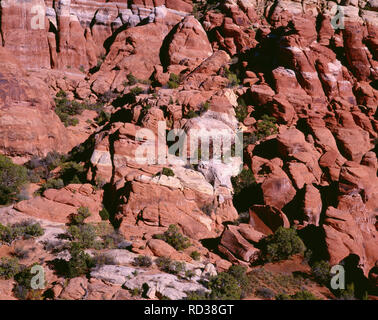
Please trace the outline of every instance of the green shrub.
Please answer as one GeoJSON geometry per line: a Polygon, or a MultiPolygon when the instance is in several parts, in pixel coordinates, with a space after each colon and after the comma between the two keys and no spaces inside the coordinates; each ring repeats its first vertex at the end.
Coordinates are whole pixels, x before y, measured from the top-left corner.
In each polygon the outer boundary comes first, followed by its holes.
{"type": "Polygon", "coordinates": [[[73,116],[82,114],[83,110],[85,109],[85,105],[76,101],[72,101],[67,98],[67,94],[62,90],[57,93],[55,100],[55,112],[66,127],[70,126],[74,126],[78,124],[78,120],[73,116]]]}
{"type": "Polygon", "coordinates": [[[79,207],[76,214],[72,214],[69,216],[70,224],[73,225],[79,225],[83,224],[85,219],[91,216],[91,212],[90,212],[89,208],[85,207],[79,207]]]}
{"type": "Polygon", "coordinates": [[[170,177],[171,175],[171,177],[175,176],[175,175],[172,169],[168,168],[163,168],[162,172],[162,176],[163,175],[170,177]]]}
{"type": "Polygon", "coordinates": [[[241,297],[242,291],[236,279],[230,274],[225,272],[222,272],[215,276],[209,279],[209,288],[211,291],[211,295],[210,293],[211,300],[239,300],[241,297]]]}
{"type": "Polygon", "coordinates": [[[194,260],[199,261],[201,256],[199,252],[197,251],[192,251],[190,255],[190,257],[194,260]]]}
{"type": "Polygon", "coordinates": [[[356,300],[354,283],[349,283],[351,284],[347,284],[346,289],[341,290],[343,289],[337,291],[336,294],[337,295],[339,300],[356,300]]]}
{"type": "Polygon", "coordinates": [[[135,258],[133,264],[134,266],[145,267],[150,267],[152,264],[152,260],[151,258],[147,256],[139,255],[139,256],[135,258]]]}
{"type": "Polygon", "coordinates": [[[29,238],[42,236],[44,234],[44,230],[39,223],[32,223],[26,222],[28,223],[20,224],[21,231],[22,230],[23,230],[22,233],[24,238],[27,239],[29,238]]]}
{"type": "Polygon", "coordinates": [[[113,257],[107,255],[103,253],[96,253],[94,257],[94,262],[96,266],[103,265],[116,265],[118,264],[113,257]]]}
{"type": "Polygon", "coordinates": [[[78,210],[78,214],[73,214],[71,220],[66,236],[72,241],[76,242],[81,248],[86,249],[92,248],[97,250],[106,249],[113,249],[119,247],[120,244],[124,242],[124,237],[117,231],[115,231],[114,227],[108,223],[102,222],[95,225],[89,224],[84,223],[85,218],[88,217],[89,211],[83,207],[78,210]]]}
{"type": "Polygon", "coordinates": [[[94,188],[97,190],[103,189],[106,184],[106,183],[107,182],[100,177],[96,177],[94,184],[94,188]]]}
{"type": "Polygon", "coordinates": [[[187,296],[185,299],[186,300],[191,300],[195,301],[202,300],[209,300],[209,294],[203,290],[200,290],[196,291],[192,291],[186,292],[187,296]]]}
{"type": "Polygon", "coordinates": [[[104,112],[104,106],[107,102],[115,97],[115,93],[110,91],[107,91],[105,94],[100,97],[100,101],[98,101],[94,103],[84,103],[85,108],[89,110],[95,111],[97,114],[98,117],[103,110],[104,112]]]}
{"type": "Polygon", "coordinates": [[[106,57],[107,56],[102,55],[104,56],[99,57],[101,58],[97,60],[97,62],[96,66],[90,69],[90,73],[93,74],[100,70],[101,67],[106,57]]]}
{"type": "Polygon", "coordinates": [[[240,99],[240,100],[237,107],[235,109],[235,113],[236,117],[239,122],[243,122],[248,115],[248,107],[243,99],[240,99]]]}
{"type": "Polygon", "coordinates": [[[14,241],[20,238],[28,239],[30,238],[42,236],[44,232],[43,228],[41,227],[39,223],[34,223],[29,221],[25,221],[11,225],[3,226],[5,225],[0,224],[0,241],[10,244],[14,241]]]}
{"type": "Polygon", "coordinates": [[[278,300],[318,300],[312,293],[306,290],[301,290],[293,295],[283,294],[277,295],[276,298],[278,300]]]}
{"type": "Polygon", "coordinates": [[[162,271],[172,274],[178,274],[185,271],[185,263],[176,261],[172,261],[170,258],[164,257],[158,257],[155,262],[159,269],[162,271]]]}
{"type": "MultiPolygon", "coordinates": [[[[60,189],[69,184],[82,184],[87,182],[86,175],[86,171],[84,167],[79,163],[72,161],[60,163],[61,169],[59,173],[59,177],[55,178],[49,178],[41,187],[37,192],[37,194],[41,194],[45,191],[49,189],[60,189]]],[[[49,175],[49,169],[45,175],[49,175]]]]}
{"type": "Polygon", "coordinates": [[[238,176],[230,178],[234,189],[234,194],[237,195],[241,193],[244,190],[254,184],[255,184],[255,178],[252,171],[250,169],[246,169],[244,168],[240,173],[238,176]]]}
{"type": "Polygon", "coordinates": [[[103,247],[106,248],[110,249],[111,248],[115,248],[124,249],[123,245],[127,245],[127,241],[125,244],[125,240],[123,236],[118,232],[114,231],[114,232],[105,235],[101,237],[103,241],[103,247]]]}
{"type": "Polygon", "coordinates": [[[226,68],[225,71],[225,76],[228,80],[229,82],[229,86],[232,87],[238,86],[240,85],[240,81],[236,73],[234,73],[228,68],[226,68]]]}
{"type": "Polygon", "coordinates": [[[105,124],[110,121],[111,117],[111,114],[102,110],[101,110],[99,114],[95,119],[96,124],[100,126],[104,125],[105,124]]]}
{"type": "Polygon", "coordinates": [[[71,259],[68,261],[61,259],[55,259],[52,263],[58,276],[62,276],[68,278],[73,278],[88,274],[91,268],[95,267],[95,259],[90,256],[84,252],[80,243],[72,242],[70,248],[71,259]]]}
{"type": "Polygon", "coordinates": [[[195,275],[194,271],[190,270],[186,270],[185,273],[185,278],[190,279],[195,276],[195,275]]]}
{"type": "Polygon", "coordinates": [[[14,277],[20,270],[20,266],[17,258],[14,258],[4,257],[0,259],[0,278],[3,279],[8,280],[14,277]]]}
{"type": "Polygon", "coordinates": [[[16,247],[15,246],[13,255],[19,259],[21,260],[23,259],[27,259],[29,256],[29,251],[26,249],[21,248],[23,247],[16,247]]]}
{"type": "Polygon", "coordinates": [[[111,91],[108,91],[101,95],[98,102],[94,103],[83,102],[79,102],[75,100],[69,100],[66,93],[62,90],[57,93],[55,100],[55,112],[66,127],[70,126],[74,126],[79,123],[78,119],[74,117],[82,114],[84,110],[92,110],[97,112],[98,118],[103,119],[105,114],[100,115],[103,110],[104,104],[108,103],[115,97],[115,93],[111,91]]]}
{"type": "Polygon", "coordinates": [[[295,254],[303,254],[306,248],[303,242],[297,234],[296,230],[291,228],[287,228],[279,227],[273,235],[270,235],[260,240],[259,245],[262,254],[261,258],[269,262],[274,261],[286,260],[291,256],[295,254]]]}
{"type": "Polygon", "coordinates": [[[256,295],[262,298],[270,300],[274,298],[275,296],[275,295],[274,291],[268,288],[264,287],[259,287],[255,292],[256,295]]]}
{"type": "Polygon", "coordinates": [[[33,172],[33,174],[39,177],[38,179],[45,179],[47,180],[50,176],[50,172],[59,166],[66,161],[66,156],[58,153],[59,152],[51,151],[53,152],[49,152],[45,158],[41,158],[35,157],[25,164],[25,165],[29,170],[33,172]]]}
{"type": "Polygon", "coordinates": [[[206,215],[210,217],[212,213],[216,210],[216,206],[212,203],[210,204],[206,204],[202,206],[200,207],[202,208],[200,208],[202,212],[206,214],[206,215]]]}
{"type": "Polygon", "coordinates": [[[153,107],[149,104],[145,104],[147,105],[143,105],[142,108],[145,113],[146,113],[153,107]]]}
{"type": "Polygon", "coordinates": [[[329,262],[323,260],[321,261],[315,262],[312,266],[312,274],[318,283],[325,285],[328,285],[330,281],[331,277],[330,272],[331,267],[329,263],[329,262]]]}
{"type": "Polygon", "coordinates": [[[99,101],[99,105],[96,104],[87,106],[86,108],[89,109],[93,110],[94,109],[96,105],[99,108],[96,110],[99,115],[99,111],[102,110],[103,106],[106,104],[110,103],[113,99],[117,97],[117,95],[114,91],[110,90],[108,90],[101,95],[100,94],[99,101]]]}
{"type": "Polygon", "coordinates": [[[24,167],[13,163],[12,160],[5,156],[0,155],[0,205],[4,205],[16,201],[19,194],[23,185],[25,185],[28,181],[28,176],[27,169],[24,167]]]}
{"type": "Polygon", "coordinates": [[[138,79],[130,73],[130,74],[127,75],[128,85],[132,86],[133,85],[137,84],[138,83],[138,79]]]}
{"type": "Polygon", "coordinates": [[[80,224],[78,225],[71,225],[68,230],[69,235],[72,241],[74,241],[78,243],[83,249],[92,248],[96,245],[96,240],[97,236],[96,229],[93,225],[85,224],[80,224]]]}
{"type": "Polygon", "coordinates": [[[238,218],[231,223],[233,225],[237,225],[237,226],[243,223],[249,224],[250,216],[248,211],[244,211],[246,212],[240,212],[238,218]]]}
{"type": "Polygon", "coordinates": [[[129,291],[132,297],[134,297],[141,296],[142,294],[142,290],[139,288],[133,288],[135,289],[130,289],[129,291]]]}
{"type": "Polygon", "coordinates": [[[309,283],[308,277],[304,277],[300,274],[296,273],[285,273],[268,271],[262,267],[258,268],[255,268],[250,272],[248,274],[249,283],[248,292],[256,293],[259,288],[268,288],[274,291],[275,295],[284,293],[289,292],[295,292],[302,289],[304,285],[310,284],[309,283]]]}
{"type": "Polygon", "coordinates": [[[38,191],[39,194],[43,194],[43,192],[49,189],[58,189],[58,190],[63,188],[64,187],[64,183],[62,179],[58,179],[50,178],[44,183],[43,183],[41,187],[38,191]]]}
{"type": "Polygon", "coordinates": [[[105,207],[103,207],[103,208],[99,213],[100,216],[103,221],[105,221],[109,220],[110,216],[109,213],[105,207]]]}
{"type": "Polygon", "coordinates": [[[153,236],[157,239],[159,239],[163,240],[176,249],[180,251],[187,248],[192,245],[191,244],[189,240],[189,239],[181,234],[179,228],[175,225],[171,224],[173,225],[170,225],[167,231],[166,231],[162,234],[157,235],[153,236]]]}
{"type": "Polygon", "coordinates": [[[189,119],[195,118],[199,116],[200,115],[193,110],[189,110],[187,114],[186,113],[186,118],[189,119]]]}
{"type": "MultiPolygon", "coordinates": [[[[120,232],[115,230],[113,226],[111,224],[104,222],[102,222],[95,225],[96,232],[97,236],[101,238],[103,242],[102,245],[103,248],[114,248],[119,247],[123,243],[126,241],[120,232]]],[[[99,246],[101,242],[97,240],[96,245],[99,246]]]]}
{"type": "Polygon", "coordinates": [[[60,90],[56,95],[57,98],[66,98],[67,96],[66,92],[64,90],[60,90]]]}
{"type": "Polygon", "coordinates": [[[163,271],[168,270],[171,263],[172,262],[170,258],[166,257],[160,257],[155,260],[155,264],[157,265],[159,269],[163,271]]]}
{"type": "Polygon", "coordinates": [[[208,101],[206,101],[206,102],[202,104],[201,110],[201,114],[207,112],[209,110],[210,106],[210,102],[208,101]]]}
{"type": "Polygon", "coordinates": [[[241,293],[243,297],[244,296],[248,294],[250,290],[249,289],[249,283],[250,281],[246,273],[247,269],[246,267],[239,265],[232,265],[227,272],[229,274],[235,278],[238,284],[241,289],[241,293]]]}
{"type": "Polygon", "coordinates": [[[276,124],[276,118],[269,116],[265,114],[264,116],[263,114],[261,121],[258,121],[256,127],[257,125],[257,137],[260,139],[277,133],[278,131],[276,124]]]}
{"type": "Polygon", "coordinates": [[[247,133],[247,132],[243,134],[243,146],[247,146],[252,144],[252,145],[256,144],[259,140],[256,133],[247,133]]]}
{"type": "Polygon", "coordinates": [[[72,184],[78,184],[85,183],[86,181],[86,171],[84,167],[80,164],[73,161],[69,161],[71,162],[66,162],[63,164],[61,166],[60,178],[62,179],[65,185],[72,184]]]}
{"type": "Polygon", "coordinates": [[[292,299],[297,300],[318,300],[312,293],[306,290],[303,290],[296,293],[292,296],[292,299]]]}
{"type": "Polygon", "coordinates": [[[14,276],[15,284],[13,291],[14,295],[19,299],[24,300],[42,300],[42,290],[31,288],[32,278],[36,275],[31,273],[32,267],[37,264],[35,263],[28,267],[22,266],[19,272],[14,276]]]}
{"type": "Polygon", "coordinates": [[[138,87],[135,87],[131,89],[130,90],[130,94],[134,96],[135,97],[143,93],[144,91],[141,87],[137,86],[138,87]]]}
{"type": "Polygon", "coordinates": [[[180,83],[180,77],[177,75],[173,73],[171,73],[170,76],[168,83],[168,87],[172,89],[177,89],[179,87],[180,83]]]}
{"type": "Polygon", "coordinates": [[[176,275],[181,273],[185,271],[185,263],[183,262],[175,261],[171,263],[167,272],[172,274],[176,274],[176,275]]]}
{"type": "Polygon", "coordinates": [[[222,11],[219,7],[222,3],[222,1],[216,0],[208,0],[206,1],[193,1],[193,8],[192,15],[199,21],[203,19],[207,12],[212,11],[216,13],[222,13],[222,11]]]}

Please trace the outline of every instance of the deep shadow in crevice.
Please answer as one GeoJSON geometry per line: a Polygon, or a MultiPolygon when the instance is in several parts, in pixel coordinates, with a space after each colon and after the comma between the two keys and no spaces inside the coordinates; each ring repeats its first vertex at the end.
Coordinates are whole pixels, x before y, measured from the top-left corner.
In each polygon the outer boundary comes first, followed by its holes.
{"type": "Polygon", "coordinates": [[[172,42],[174,36],[178,29],[179,24],[177,24],[169,33],[165,38],[163,41],[160,51],[160,60],[164,70],[164,72],[167,72],[167,69],[170,64],[169,59],[168,53],[169,47],[172,42]]]}
{"type": "Polygon", "coordinates": [[[325,218],[325,213],[328,207],[332,206],[333,207],[337,207],[338,201],[339,192],[338,189],[338,182],[331,182],[329,186],[318,186],[319,191],[320,191],[322,202],[322,210],[320,218],[320,224],[321,226],[324,222],[325,218]]]}
{"type": "Polygon", "coordinates": [[[114,142],[116,138],[111,136],[109,139],[110,143],[109,144],[113,167],[112,172],[112,177],[110,183],[107,183],[103,188],[104,192],[103,199],[103,205],[109,213],[109,220],[115,229],[119,228],[122,221],[117,215],[119,212],[120,205],[121,205],[124,198],[128,198],[131,192],[131,182],[127,182],[123,187],[117,190],[114,179],[115,174],[114,157],[114,142]]]}
{"type": "MultiPolygon", "coordinates": [[[[50,21],[49,24],[49,31],[47,32],[53,33],[55,36],[55,40],[57,54],[59,51],[59,33],[57,29],[54,24],[50,21]]],[[[52,59],[53,54],[50,54],[50,60],[51,66],[53,66],[52,59]]]]}
{"type": "Polygon", "coordinates": [[[92,155],[95,145],[95,137],[97,133],[93,133],[93,134],[89,136],[87,140],[79,145],[75,146],[68,154],[68,161],[73,161],[78,163],[82,162],[86,163],[86,167],[92,155]]]}
{"type": "Polygon", "coordinates": [[[262,190],[260,185],[256,184],[252,184],[252,185],[244,189],[239,193],[234,195],[233,200],[234,207],[236,208],[239,213],[243,212],[248,211],[251,206],[255,204],[262,204],[264,203],[262,190]]]}
{"type": "Polygon", "coordinates": [[[346,285],[354,284],[354,294],[357,299],[363,299],[369,289],[369,280],[365,276],[363,270],[360,266],[360,257],[355,254],[351,254],[345,258],[341,261],[341,265],[343,265],[345,270],[345,281],[346,285]]]}
{"type": "Polygon", "coordinates": [[[125,123],[130,123],[132,120],[133,115],[132,114],[132,110],[130,109],[121,109],[111,115],[110,123],[120,122],[125,123]]]}
{"type": "Polygon", "coordinates": [[[113,184],[109,183],[103,187],[104,192],[103,197],[103,205],[109,213],[109,221],[113,226],[116,229],[118,229],[121,223],[121,220],[116,217],[116,215],[118,211],[119,203],[119,199],[117,196],[119,195],[119,191],[117,192],[115,187],[113,184]]]}
{"type": "Polygon", "coordinates": [[[375,80],[370,82],[370,86],[376,90],[378,90],[378,80],[375,80]]]}
{"type": "Polygon", "coordinates": [[[115,108],[119,108],[125,106],[123,105],[132,104],[136,102],[136,96],[131,91],[130,93],[120,96],[113,101],[112,104],[115,108]]]}
{"type": "Polygon", "coordinates": [[[297,191],[293,199],[287,204],[282,208],[282,210],[288,218],[291,223],[292,224],[294,220],[303,221],[305,218],[303,210],[303,205],[305,194],[305,187],[303,187],[303,188],[297,191]]]}
{"type": "Polygon", "coordinates": [[[318,227],[314,225],[309,225],[303,229],[296,231],[304,243],[307,249],[311,250],[312,254],[309,262],[310,266],[313,262],[323,260],[328,261],[330,257],[329,256],[325,239],[325,232],[322,227],[318,227]]]}
{"type": "Polygon", "coordinates": [[[112,33],[112,35],[107,38],[104,42],[103,46],[106,51],[107,54],[110,50],[111,45],[113,44],[118,35],[119,34],[123,31],[125,31],[129,26],[128,24],[124,24],[112,33]]]}
{"type": "Polygon", "coordinates": [[[201,244],[211,252],[216,254],[221,255],[221,254],[218,249],[218,245],[220,244],[221,238],[222,237],[218,237],[216,238],[208,238],[200,240],[201,244]]]}
{"type": "Polygon", "coordinates": [[[270,160],[274,158],[279,157],[278,146],[277,139],[271,139],[262,142],[258,145],[255,148],[253,152],[255,156],[258,156],[270,160]]]}

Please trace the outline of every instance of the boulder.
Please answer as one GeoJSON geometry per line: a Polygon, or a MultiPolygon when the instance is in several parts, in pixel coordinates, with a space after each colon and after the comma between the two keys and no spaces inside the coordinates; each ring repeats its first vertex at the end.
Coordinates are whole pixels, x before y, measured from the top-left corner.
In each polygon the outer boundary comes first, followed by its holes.
{"type": "Polygon", "coordinates": [[[367,208],[363,203],[360,195],[349,195],[341,197],[337,209],[333,207],[329,207],[326,212],[326,218],[323,227],[325,231],[325,239],[330,259],[331,265],[337,264],[350,254],[355,254],[359,256],[365,275],[367,275],[369,271],[374,265],[378,258],[377,235],[377,230],[375,226],[375,217],[374,212],[367,208]]]}
{"type": "Polygon", "coordinates": [[[284,213],[280,210],[270,205],[254,205],[249,209],[249,214],[250,218],[249,223],[255,230],[263,234],[268,235],[273,233],[280,227],[290,228],[290,224],[288,219],[284,213]]]}
{"type": "Polygon", "coordinates": [[[312,224],[319,227],[320,215],[322,211],[322,202],[321,195],[318,189],[311,184],[307,184],[305,188],[305,192],[303,210],[304,210],[305,220],[308,224],[312,224]]]}
{"type": "Polygon", "coordinates": [[[233,254],[236,258],[241,260],[245,262],[253,262],[258,258],[259,250],[247,241],[239,232],[237,226],[228,225],[223,233],[221,237],[220,246],[224,247],[233,254]]]}
{"type": "Polygon", "coordinates": [[[62,223],[68,223],[70,214],[75,213],[80,206],[88,207],[92,214],[86,221],[89,222],[98,222],[102,221],[99,213],[102,209],[102,197],[103,191],[95,191],[91,185],[69,185],[60,190],[50,189],[45,192],[43,196],[37,197],[19,202],[13,207],[20,212],[32,217],[62,223]]]}
{"type": "Polygon", "coordinates": [[[63,289],[60,295],[59,296],[60,299],[67,300],[81,300],[86,294],[87,290],[88,280],[85,278],[80,277],[78,278],[74,278],[69,280],[68,284],[63,289]]]}
{"type": "Polygon", "coordinates": [[[154,255],[154,256],[161,257],[167,257],[173,260],[184,260],[189,262],[191,259],[186,255],[175,250],[174,248],[164,241],[159,239],[150,239],[147,243],[148,246],[154,255]]]}
{"type": "Polygon", "coordinates": [[[200,23],[192,16],[187,16],[177,26],[169,44],[168,52],[169,62],[170,65],[174,64],[186,66],[192,70],[201,64],[206,59],[210,57],[213,53],[211,45],[207,37],[207,35],[200,23]]]}

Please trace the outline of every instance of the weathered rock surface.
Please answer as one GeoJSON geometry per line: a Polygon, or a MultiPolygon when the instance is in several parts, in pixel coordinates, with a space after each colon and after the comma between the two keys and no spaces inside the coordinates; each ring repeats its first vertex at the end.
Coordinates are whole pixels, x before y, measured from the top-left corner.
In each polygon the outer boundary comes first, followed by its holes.
{"type": "Polygon", "coordinates": [[[43,196],[27,200],[22,201],[14,205],[14,208],[20,212],[32,217],[49,220],[54,222],[65,223],[69,222],[69,215],[76,212],[79,207],[85,207],[89,208],[92,214],[87,221],[90,222],[98,222],[102,220],[98,212],[102,210],[102,199],[103,191],[95,191],[91,185],[69,185],[61,190],[50,189],[44,192],[43,196]]]}
{"type": "Polygon", "coordinates": [[[199,284],[193,281],[187,282],[181,280],[175,275],[160,273],[149,273],[140,269],[136,269],[131,267],[108,265],[104,265],[91,272],[91,277],[116,284],[121,285],[128,289],[145,289],[147,284],[147,292],[145,293],[149,298],[153,299],[160,295],[160,297],[166,296],[170,299],[177,300],[186,297],[186,292],[201,290],[206,290],[206,288],[199,284]]]}
{"type": "MultiPolygon", "coordinates": [[[[105,183],[104,191],[88,185],[69,185],[59,190],[49,189],[41,195],[0,210],[0,223],[7,224],[31,219],[41,223],[46,233],[34,240],[17,240],[17,245],[37,248],[23,262],[30,265],[39,259],[69,258],[68,250],[55,254],[44,247],[61,248],[68,240],[62,238],[68,216],[82,206],[88,207],[92,213],[88,223],[101,222],[99,212],[105,203],[125,239],[124,247],[131,250],[105,249],[100,252],[107,264],[95,267],[89,278],[77,277],[66,282],[48,269],[47,280],[57,299],[132,299],[129,290],[144,289],[143,295],[151,299],[183,299],[186,291],[205,289],[198,280],[228,269],[232,263],[250,266],[258,257],[257,241],[283,227],[295,226],[302,234],[315,229],[324,235],[310,241],[323,242],[331,264],[337,264],[350,254],[359,255],[366,276],[370,273],[371,283],[376,283],[378,187],[377,169],[378,41],[378,14],[376,1],[264,1],[229,0],[210,4],[181,0],[142,0],[102,2],[70,0],[49,1],[32,0],[26,2],[2,1],[0,5],[0,153],[8,155],[19,164],[35,157],[43,157],[50,151],[66,153],[83,142],[78,150],[88,172],[88,181],[105,183]],[[157,163],[160,125],[165,130],[175,129],[203,140],[213,131],[234,135],[239,128],[245,131],[244,159],[234,158],[230,164],[217,159],[204,159],[201,145],[201,160],[194,164],[188,164],[189,152],[182,157],[167,153],[165,142],[161,149],[165,161],[157,163]],[[53,98],[61,89],[71,98],[86,103],[104,102],[103,122],[96,123],[97,114],[93,109],[83,112],[76,127],[65,128],[53,111],[53,98]],[[138,268],[132,263],[139,254],[153,258],[166,256],[185,263],[186,269],[194,272],[191,280],[157,271],[155,264],[150,268],[138,268]],[[243,166],[252,170],[254,177],[244,208],[239,208],[231,180],[243,166]],[[154,236],[165,231],[174,223],[193,245],[181,252],[154,236]],[[342,28],[334,30],[336,6],[343,11],[342,28]],[[219,239],[217,250],[222,258],[205,246],[209,239],[219,239]],[[143,162],[137,153],[142,145],[153,150],[143,162]],[[200,262],[196,262],[189,255],[195,250],[200,253],[200,262]]],[[[0,298],[12,298],[13,281],[0,281],[0,298]]],[[[1,246],[0,255],[12,256],[15,246],[1,246]]]]}
{"type": "Polygon", "coordinates": [[[213,51],[209,41],[208,40],[207,35],[200,23],[192,15],[183,19],[178,25],[169,44],[168,54],[170,65],[174,64],[183,65],[193,69],[203,62],[207,58],[212,55],[213,51]]]}
{"type": "Polygon", "coordinates": [[[16,60],[8,50],[0,47],[0,64],[1,68],[0,79],[0,147],[1,153],[14,157],[19,162],[25,162],[34,155],[42,157],[52,150],[59,152],[66,153],[75,145],[65,128],[53,110],[51,97],[47,86],[38,78],[26,73],[22,68],[20,63],[16,60]]]}
{"type": "Polygon", "coordinates": [[[351,253],[356,254],[360,257],[364,272],[367,275],[369,271],[374,265],[378,258],[377,255],[378,250],[377,245],[377,230],[375,224],[375,214],[364,205],[359,195],[350,195],[341,197],[337,209],[331,206],[327,209],[325,222],[323,227],[326,235],[326,241],[330,257],[331,265],[339,262],[351,253]]]}

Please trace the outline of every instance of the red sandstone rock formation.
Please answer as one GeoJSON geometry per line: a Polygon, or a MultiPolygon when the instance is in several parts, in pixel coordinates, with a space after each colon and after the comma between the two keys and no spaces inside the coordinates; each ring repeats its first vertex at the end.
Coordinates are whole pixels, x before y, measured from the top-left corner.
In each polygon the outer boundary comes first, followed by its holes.
{"type": "MultiPolygon", "coordinates": [[[[180,252],[161,240],[153,239],[154,234],[163,232],[173,223],[188,237],[204,261],[212,262],[219,271],[225,271],[231,263],[249,266],[257,260],[259,252],[257,242],[279,228],[295,226],[303,234],[315,228],[321,235],[311,240],[317,250],[325,249],[331,264],[337,264],[351,254],[359,255],[366,277],[371,269],[371,282],[376,281],[377,241],[378,180],[377,176],[378,100],[377,26],[378,18],[376,6],[363,7],[355,1],[341,3],[345,13],[344,29],[334,30],[331,23],[334,2],[329,1],[321,6],[313,2],[277,1],[272,5],[263,1],[225,1],[205,12],[192,11],[205,8],[188,0],[136,0],[125,2],[112,1],[100,3],[74,0],[46,1],[33,0],[25,4],[1,2],[0,95],[0,153],[11,157],[15,162],[22,163],[34,157],[43,157],[50,151],[65,153],[85,141],[78,150],[86,166],[88,182],[101,181],[106,185],[105,190],[97,190],[89,184],[79,185],[71,184],[59,190],[49,189],[41,196],[22,201],[0,212],[0,221],[14,221],[26,217],[61,225],[67,222],[67,217],[81,206],[89,207],[93,214],[88,222],[97,223],[101,221],[99,214],[104,202],[111,208],[112,222],[120,224],[120,233],[131,242],[132,253],[192,262],[189,250],[180,252]],[[156,137],[159,122],[165,122],[167,129],[182,129],[190,135],[195,129],[236,131],[239,126],[251,135],[246,140],[244,166],[252,170],[256,182],[246,197],[248,206],[242,210],[230,182],[234,164],[223,167],[213,163],[203,163],[193,168],[181,160],[173,164],[141,163],[135,160],[135,152],[145,141],[136,141],[138,130],[149,129],[156,137]],[[60,90],[65,91],[70,98],[92,103],[110,96],[103,109],[113,114],[102,124],[93,124],[94,110],[84,113],[77,128],[65,128],[54,112],[53,96],[60,90]],[[257,138],[265,123],[262,114],[274,116],[277,130],[274,134],[257,138]],[[46,28],[33,28],[34,6],[39,6],[44,13],[38,23],[46,28]],[[198,241],[218,237],[217,250],[206,248],[198,241]],[[249,214],[249,223],[239,223],[237,209],[249,214]],[[163,168],[172,169],[173,176],[162,175],[163,168]],[[168,83],[174,73],[178,76],[178,83],[168,83]],[[135,84],[129,84],[132,74],[135,84]]],[[[95,271],[96,277],[71,279],[67,285],[50,271],[48,280],[57,296],[66,299],[78,299],[84,296],[106,299],[129,298],[116,282],[126,280],[131,257],[122,257],[128,264],[95,271]],[[111,279],[113,286],[98,279],[111,279]]],[[[11,298],[12,285],[0,279],[0,298],[11,298]]],[[[199,267],[204,274],[214,274],[215,266],[199,267]]],[[[0,255],[11,255],[13,248],[1,247],[0,255]]],[[[38,252],[52,258],[39,243],[38,252]]]]}

